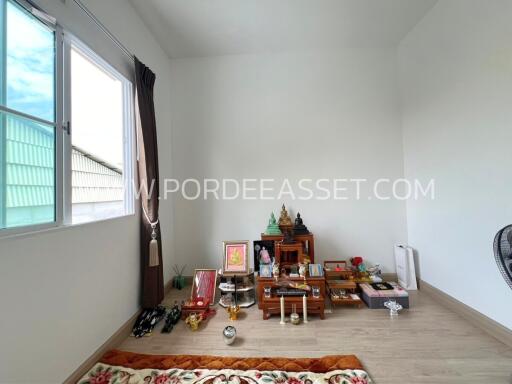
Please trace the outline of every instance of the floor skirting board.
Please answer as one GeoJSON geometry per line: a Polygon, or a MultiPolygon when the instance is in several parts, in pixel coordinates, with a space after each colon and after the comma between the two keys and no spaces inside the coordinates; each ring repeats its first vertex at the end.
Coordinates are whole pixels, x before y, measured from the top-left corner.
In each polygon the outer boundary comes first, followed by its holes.
{"type": "Polygon", "coordinates": [[[117,347],[130,335],[134,324],[141,311],[140,309],[126,322],[103,344],[85,361],[62,383],[67,384],[76,384],[100,359],[106,352],[117,347]]]}
{"type": "MultiPolygon", "coordinates": [[[[131,333],[135,322],[141,311],[140,309],[125,323],[102,345],[85,361],[64,381],[64,384],[76,384],[80,378],[82,378],[100,359],[107,351],[117,348],[131,333]]],[[[172,288],[172,280],[165,285],[164,290],[166,295],[172,288]]]]}
{"type": "Polygon", "coordinates": [[[446,306],[454,312],[464,317],[465,319],[500,341],[509,346],[512,347],[512,330],[509,329],[495,321],[449,295],[420,279],[420,287],[421,291],[435,297],[439,302],[441,304],[446,306]]]}
{"type": "MultiPolygon", "coordinates": [[[[64,381],[64,384],[74,384],[90,370],[94,365],[106,352],[119,346],[131,333],[134,323],[141,311],[139,310],[125,323],[102,345],[85,361],[64,381]]],[[[396,273],[384,273],[382,278],[386,281],[396,281],[396,273]]],[[[190,289],[192,281],[192,276],[185,276],[186,285],[186,289],[190,289]]],[[[172,288],[172,279],[165,285],[164,292],[167,294],[172,288]]]]}
{"type": "Polygon", "coordinates": [[[397,274],[395,273],[382,273],[383,282],[384,281],[397,281],[397,274]]]}

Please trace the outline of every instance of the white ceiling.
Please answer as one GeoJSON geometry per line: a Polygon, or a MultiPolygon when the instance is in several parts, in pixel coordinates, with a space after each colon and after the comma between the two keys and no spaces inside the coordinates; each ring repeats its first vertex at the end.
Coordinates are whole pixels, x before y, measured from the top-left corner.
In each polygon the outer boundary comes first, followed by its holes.
{"type": "Polygon", "coordinates": [[[438,0],[130,0],[138,12],[166,52],[172,58],[234,54],[329,49],[369,47],[387,47],[397,45],[438,0]]]}

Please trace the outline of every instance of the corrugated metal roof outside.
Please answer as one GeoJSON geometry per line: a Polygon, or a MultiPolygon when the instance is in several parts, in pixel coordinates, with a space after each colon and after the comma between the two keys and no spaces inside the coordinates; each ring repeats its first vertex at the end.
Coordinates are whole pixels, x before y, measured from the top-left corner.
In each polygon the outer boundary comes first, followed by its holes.
{"type": "MultiPolygon", "coordinates": [[[[54,147],[55,143],[53,127],[48,127],[29,121],[7,116],[6,143],[6,198],[7,208],[13,208],[54,205],[54,185],[55,181],[54,170],[54,147]]],[[[73,149],[72,154],[72,203],[123,201],[123,178],[122,174],[109,167],[90,158],[84,151],[73,149]]]]}

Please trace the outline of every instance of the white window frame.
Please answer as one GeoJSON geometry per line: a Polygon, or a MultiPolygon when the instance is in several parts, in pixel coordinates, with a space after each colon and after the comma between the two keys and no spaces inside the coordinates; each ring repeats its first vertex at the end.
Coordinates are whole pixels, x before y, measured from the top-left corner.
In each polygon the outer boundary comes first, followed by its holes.
{"type": "Polygon", "coordinates": [[[16,236],[56,229],[82,225],[135,215],[135,176],[136,164],[134,98],[135,93],[134,89],[135,85],[105,60],[72,34],[64,30],[60,24],[51,25],[47,20],[37,17],[32,10],[31,5],[23,0],[12,0],[29,11],[55,33],[55,123],[15,111],[0,105],[0,112],[11,114],[55,127],[55,218],[54,222],[0,229],[0,239],[7,237],[16,236]],[[114,216],[73,224],[72,220],[71,155],[72,148],[71,143],[72,128],[71,103],[71,81],[70,60],[71,46],[78,48],[89,58],[108,71],[110,75],[120,80],[123,85],[123,168],[124,190],[124,212],[114,216]]]}
{"type": "Polygon", "coordinates": [[[62,146],[62,134],[61,125],[63,109],[62,106],[62,76],[58,73],[62,70],[60,57],[62,56],[62,28],[58,25],[52,25],[45,21],[39,18],[31,12],[31,6],[24,1],[16,0],[11,1],[24,8],[49,29],[54,32],[55,38],[55,77],[54,81],[55,93],[55,122],[49,121],[18,111],[13,110],[0,104],[0,112],[27,119],[35,122],[54,127],[55,143],[55,194],[54,221],[52,222],[0,229],[0,238],[32,232],[36,232],[58,227],[62,225],[63,190],[62,177],[62,152],[60,149],[62,146]]]}
{"type": "Polygon", "coordinates": [[[123,156],[124,208],[122,213],[106,218],[82,222],[78,224],[107,220],[111,218],[134,215],[135,199],[133,184],[135,164],[134,133],[135,129],[134,108],[134,84],[73,34],[64,31],[63,45],[64,63],[64,92],[65,98],[63,127],[66,127],[66,132],[63,143],[65,160],[64,165],[64,214],[63,219],[65,225],[72,225],[72,192],[71,161],[73,124],[71,110],[72,97],[71,92],[71,49],[73,48],[79,51],[87,58],[104,70],[111,76],[121,82],[123,90],[123,156]],[[70,133],[67,127],[70,127],[70,133]]]}

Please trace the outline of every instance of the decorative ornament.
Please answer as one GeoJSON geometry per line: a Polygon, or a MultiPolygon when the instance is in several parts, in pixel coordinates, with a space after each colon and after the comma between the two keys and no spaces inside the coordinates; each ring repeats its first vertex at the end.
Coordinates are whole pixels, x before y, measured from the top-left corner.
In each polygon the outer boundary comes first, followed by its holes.
{"type": "Polygon", "coordinates": [[[236,321],[238,317],[238,313],[240,312],[240,306],[235,304],[236,305],[231,305],[226,308],[227,311],[229,316],[229,320],[234,321],[236,321]]]}
{"type": "Polygon", "coordinates": [[[173,307],[169,312],[168,312],[165,318],[165,324],[161,332],[164,333],[170,333],[172,330],[175,324],[177,324],[181,317],[181,309],[178,304],[176,300],[173,307]]]}
{"type": "Polygon", "coordinates": [[[280,229],[278,223],[277,225],[276,219],[273,212],[272,211],[265,233],[267,235],[281,235],[282,233],[280,229]]]}
{"type": "Polygon", "coordinates": [[[294,303],[292,306],[292,312],[290,316],[290,322],[294,325],[298,325],[300,322],[300,317],[296,311],[296,306],[294,303]]]}
{"type": "Polygon", "coordinates": [[[305,277],[306,275],[306,264],[300,263],[299,266],[299,276],[301,277],[305,277]]]}
{"type": "Polygon", "coordinates": [[[223,339],[226,345],[229,345],[233,344],[236,338],[236,334],[237,332],[235,327],[233,326],[226,326],[223,331],[223,339]]]}
{"type": "Polygon", "coordinates": [[[192,331],[196,331],[198,328],[202,320],[202,318],[201,316],[196,314],[197,313],[192,313],[186,318],[185,322],[189,327],[192,331]]]}
{"type": "Polygon", "coordinates": [[[394,317],[398,316],[398,312],[403,309],[402,305],[396,302],[396,300],[390,299],[390,300],[385,302],[384,305],[384,306],[390,310],[390,317],[394,317]]]}
{"type": "Polygon", "coordinates": [[[279,263],[274,263],[272,268],[272,272],[274,277],[277,278],[279,277],[280,270],[279,269],[279,263]]]}
{"type": "Polygon", "coordinates": [[[279,216],[279,226],[282,227],[290,227],[293,225],[292,220],[286,209],[286,208],[283,203],[283,205],[281,208],[281,213],[279,216]]]}
{"type": "Polygon", "coordinates": [[[306,226],[303,223],[300,213],[297,213],[297,217],[296,217],[293,229],[294,234],[297,235],[309,234],[310,233],[306,226]]]}

